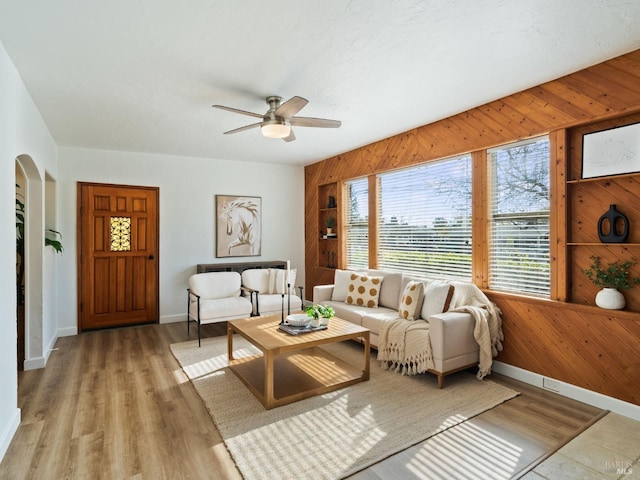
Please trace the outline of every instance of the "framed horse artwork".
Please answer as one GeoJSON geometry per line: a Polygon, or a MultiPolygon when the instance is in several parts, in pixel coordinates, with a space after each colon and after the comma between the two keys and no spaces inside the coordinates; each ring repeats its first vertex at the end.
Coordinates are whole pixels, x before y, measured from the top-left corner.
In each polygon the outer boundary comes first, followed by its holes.
{"type": "Polygon", "coordinates": [[[216,195],[216,257],[261,256],[261,219],[262,213],[260,197],[221,195],[216,195]]]}

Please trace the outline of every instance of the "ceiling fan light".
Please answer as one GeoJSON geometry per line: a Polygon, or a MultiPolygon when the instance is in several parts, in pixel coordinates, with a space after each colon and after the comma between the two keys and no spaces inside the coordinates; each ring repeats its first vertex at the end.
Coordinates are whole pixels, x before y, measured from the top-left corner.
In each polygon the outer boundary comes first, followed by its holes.
{"type": "Polygon", "coordinates": [[[291,129],[287,122],[283,120],[281,121],[277,119],[275,120],[270,120],[266,123],[261,126],[262,135],[268,138],[274,138],[279,139],[288,137],[290,133],[291,129]]]}

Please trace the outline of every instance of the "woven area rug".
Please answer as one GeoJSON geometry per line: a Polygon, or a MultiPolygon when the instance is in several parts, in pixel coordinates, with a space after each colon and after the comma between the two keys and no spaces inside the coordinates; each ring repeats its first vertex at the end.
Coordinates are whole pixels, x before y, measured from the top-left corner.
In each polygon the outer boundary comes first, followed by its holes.
{"type": "MultiPolygon", "coordinates": [[[[438,389],[436,377],[431,375],[405,376],[381,370],[372,351],[370,381],[266,411],[261,404],[227,366],[226,336],[203,339],[201,349],[196,340],[171,345],[171,350],[203,400],[241,473],[247,480],[280,479],[322,479],[343,478],[518,395],[515,391],[488,380],[478,382],[474,375],[463,372],[446,378],[444,390],[438,389]]],[[[362,346],[352,341],[324,347],[333,354],[355,365],[361,365],[362,346]]],[[[234,356],[253,355],[258,351],[243,339],[236,336],[234,340],[234,356]]]]}

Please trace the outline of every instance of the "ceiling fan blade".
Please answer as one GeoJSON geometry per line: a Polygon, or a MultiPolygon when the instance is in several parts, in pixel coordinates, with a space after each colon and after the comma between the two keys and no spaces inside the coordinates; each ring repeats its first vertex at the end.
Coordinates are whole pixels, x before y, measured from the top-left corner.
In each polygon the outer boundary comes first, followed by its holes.
{"type": "Polygon", "coordinates": [[[261,118],[261,120],[264,116],[263,114],[259,114],[242,110],[229,107],[220,105],[212,105],[212,107],[232,112],[250,116],[257,118],[261,118]]]}
{"type": "Polygon", "coordinates": [[[289,134],[288,136],[283,138],[284,141],[287,142],[291,142],[297,139],[293,131],[293,129],[291,129],[289,134]]]}
{"type": "Polygon", "coordinates": [[[262,122],[258,122],[258,123],[248,125],[241,127],[225,132],[224,131],[225,136],[227,134],[232,134],[240,132],[254,128],[261,126],[262,122]]]}
{"type": "Polygon", "coordinates": [[[341,121],[335,120],[317,118],[307,117],[294,117],[290,119],[290,124],[293,126],[314,127],[329,128],[337,128],[341,126],[341,121]]]}
{"type": "Polygon", "coordinates": [[[278,107],[274,112],[276,116],[279,116],[287,119],[292,117],[308,104],[308,100],[298,96],[294,96],[278,107]]]}

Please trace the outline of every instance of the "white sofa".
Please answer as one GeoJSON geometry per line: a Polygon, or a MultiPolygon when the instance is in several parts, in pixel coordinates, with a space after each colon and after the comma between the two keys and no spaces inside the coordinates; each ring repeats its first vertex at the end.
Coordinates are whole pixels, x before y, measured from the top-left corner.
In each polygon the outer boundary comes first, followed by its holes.
{"type": "Polygon", "coordinates": [[[299,311],[302,306],[301,296],[296,295],[296,290],[295,283],[297,269],[290,270],[274,268],[267,268],[265,269],[247,269],[242,272],[242,285],[254,293],[253,308],[254,315],[268,315],[282,312],[283,306],[283,299],[282,294],[285,293],[284,302],[285,313],[289,311],[299,311]],[[290,285],[290,295],[287,295],[287,285],[290,285]],[[287,271],[289,275],[287,279],[287,271]]]}
{"type": "Polygon", "coordinates": [[[253,308],[252,297],[253,291],[241,285],[241,275],[237,272],[230,271],[226,272],[214,272],[194,274],[189,279],[187,317],[188,334],[190,323],[194,320],[197,324],[199,346],[201,341],[200,325],[248,317],[252,315],[253,308]]]}
{"type": "MultiPolygon", "coordinates": [[[[439,388],[442,388],[444,376],[479,364],[479,346],[474,337],[475,320],[470,313],[462,311],[447,311],[452,298],[455,293],[455,284],[439,281],[419,279],[425,284],[424,298],[416,321],[428,321],[428,332],[433,358],[434,368],[426,370],[437,375],[439,388]]],[[[350,276],[355,272],[344,270],[336,270],[334,284],[315,286],[313,292],[313,302],[333,307],[337,317],[357,324],[369,329],[372,347],[378,348],[379,334],[383,323],[398,319],[401,297],[408,282],[417,279],[400,273],[388,272],[377,270],[363,270],[366,275],[384,278],[379,288],[378,307],[369,307],[346,303],[350,276]]]]}

